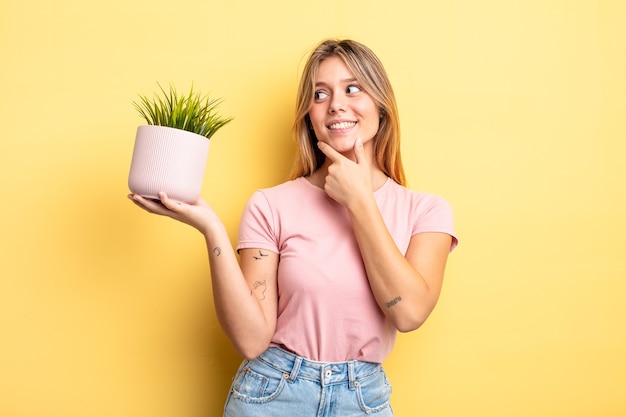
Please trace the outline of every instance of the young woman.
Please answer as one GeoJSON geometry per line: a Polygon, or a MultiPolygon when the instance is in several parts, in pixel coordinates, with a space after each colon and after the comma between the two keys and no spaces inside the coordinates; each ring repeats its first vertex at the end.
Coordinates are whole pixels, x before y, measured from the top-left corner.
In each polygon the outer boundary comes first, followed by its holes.
{"type": "Polygon", "coordinates": [[[245,358],[234,379],[223,414],[228,417],[335,416],[393,416],[389,398],[392,392],[381,364],[393,348],[396,333],[416,330],[427,318],[438,301],[448,255],[456,245],[451,206],[440,196],[412,191],[406,188],[400,153],[398,114],[394,94],[381,62],[368,47],[351,40],[323,41],[312,53],[304,69],[299,87],[294,132],[300,149],[291,181],[253,193],[243,213],[239,233],[238,260],[221,220],[203,199],[192,205],[173,203],[163,192],[158,203],[133,194],[129,197],[146,211],[171,217],[195,227],[206,237],[218,320],[237,351],[245,358]]]}

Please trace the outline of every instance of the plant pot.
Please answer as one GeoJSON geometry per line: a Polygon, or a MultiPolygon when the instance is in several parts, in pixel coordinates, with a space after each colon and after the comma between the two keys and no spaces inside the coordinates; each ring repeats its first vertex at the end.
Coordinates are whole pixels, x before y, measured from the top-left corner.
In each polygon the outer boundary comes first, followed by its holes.
{"type": "Polygon", "coordinates": [[[164,191],[173,200],[188,203],[193,203],[197,201],[200,195],[210,142],[206,137],[187,131],[168,127],[152,125],[138,126],[134,147],[128,182],[129,189],[134,193],[150,199],[158,199],[158,193],[164,191]]]}

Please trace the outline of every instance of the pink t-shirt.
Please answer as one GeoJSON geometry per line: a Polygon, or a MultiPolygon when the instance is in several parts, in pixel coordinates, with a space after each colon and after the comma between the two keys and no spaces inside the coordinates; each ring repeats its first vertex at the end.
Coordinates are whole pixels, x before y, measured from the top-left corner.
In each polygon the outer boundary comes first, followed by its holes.
{"type": "MultiPolygon", "coordinates": [[[[273,187],[255,192],[246,205],[240,224],[238,249],[257,248],[279,253],[278,280],[278,319],[271,345],[280,346],[308,359],[325,362],[357,360],[381,363],[391,351],[395,342],[396,330],[380,309],[371,291],[357,243],[345,207],[329,197],[325,191],[302,177],[273,187]]],[[[452,209],[446,200],[436,195],[414,192],[389,179],[374,194],[384,220],[395,242],[402,253],[406,253],[411,237],[420,232],[443,232],[453,236],[452,250],[458,241],[454,235],[452,209]]]]}

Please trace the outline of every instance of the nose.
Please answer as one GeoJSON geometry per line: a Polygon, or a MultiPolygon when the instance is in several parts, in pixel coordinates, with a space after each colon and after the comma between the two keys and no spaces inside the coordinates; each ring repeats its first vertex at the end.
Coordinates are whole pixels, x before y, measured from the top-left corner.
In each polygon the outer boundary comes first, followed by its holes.
{"type": "Polygon", "coordinates": [[[335,94],[336,95],[333,95],[331,100],[329,104],[329,113],[334,114],[338,112],[344,112],[345,110],[345,104],[341,98],[340,96],[335,94]]]}

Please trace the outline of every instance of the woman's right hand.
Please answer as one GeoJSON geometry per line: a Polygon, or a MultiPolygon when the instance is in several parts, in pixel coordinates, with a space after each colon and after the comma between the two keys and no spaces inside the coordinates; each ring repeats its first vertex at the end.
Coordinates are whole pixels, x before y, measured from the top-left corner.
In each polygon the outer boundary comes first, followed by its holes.
{"type": "Polygon", "coordinates": [[[212,224],[221,223],[217,215],[207,202],[200,197],[194,204],[188,204],[179,202],[169,199],[165,192],[159,192],[159,200],[148,199],[136,194],[129,194],[128,198],[139,207],[150,213],[169,217],[194,227],[202,233],[206,235],[212,224]]]}

